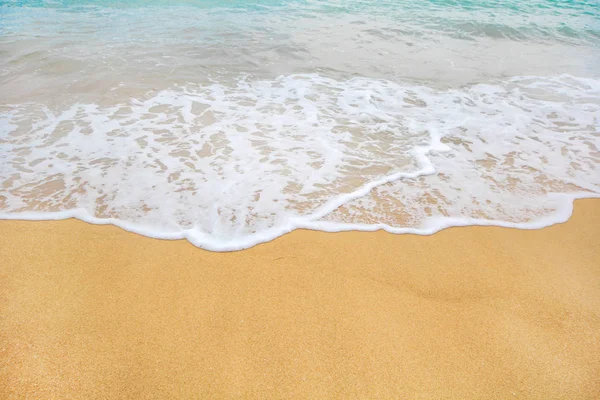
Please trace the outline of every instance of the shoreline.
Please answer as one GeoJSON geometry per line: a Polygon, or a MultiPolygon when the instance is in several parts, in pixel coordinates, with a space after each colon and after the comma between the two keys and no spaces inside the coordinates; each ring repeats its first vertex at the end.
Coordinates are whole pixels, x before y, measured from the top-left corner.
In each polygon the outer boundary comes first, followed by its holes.
{"type": "Polygon", "coordinates": [[[140,235],[150,239],[173,241],[186,241],[201,250],[220,253],[235,252],[248,250],[271,242],[296,231],[312,231],[322,233],[336,233],[353,232],[362,233],[383,232],[396,235],[432,236],[442,231],[455,228],[492,227],[522,230],[538,230],[568,222],[573,215],[574,204],[578,201],[600,200],[600,194],[590,193],[578,193],[574,194],[554,194],[566,200],[552,214],[544,216],[536,220],[525,222],[508,222],[500,220],[491,220],[471,218],[438,217],[438,224],[427,228],[397,227],[384,224],[342,223],[327,221],[313,220],[305,221],[295,225],[276,229],[271,228],[266,230],[266,235],[262,232],[242,239],[235,244],[228,242],[223,243],[211,238],[201,244],[193,244],[200,241],[187,231],[180,233],[173,232],[159,234],[149,229],[115,218],[100,218],[92,216],[83,209],[76,209],[54,212],[42,212],[30,211],[18,213],[0,213],[0,221],[49,222],[74,220],[92,225],[116,227],[128,233],[140,235]]]}
{"type": "Polygon", "coordinates": [[[77,220],[47,221],[0,220],[0,342],[0,395],[9,398],[179,398],[202,397],[298,398],[594,398],[600,394],[600,363],[595,356],[600,353],[600,199],[576,200],[573,215],[567,222],[536,230],[476,226],[447,228],[431,236],[395,235],[381,231],[332,233],[298,230],[243,251],[217,253],[199,249],[184,240],[167,241],[144,237],[110,225],[93,225],[77,220]]]}

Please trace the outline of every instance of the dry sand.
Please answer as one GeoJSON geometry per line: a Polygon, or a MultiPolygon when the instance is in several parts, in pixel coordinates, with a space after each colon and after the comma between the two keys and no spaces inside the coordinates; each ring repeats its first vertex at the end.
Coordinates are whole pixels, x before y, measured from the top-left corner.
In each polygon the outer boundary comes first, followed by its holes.
{"type": "Polygon", "coordinates": [[[600,399],[600,200],[578,201],[573,218],[567,223],[536,231],[475,227],[450,229],[429,237],[356,232],[333,234],[298,231],[250,250],[234,253],[209,253],[182,241],[171,242],[149,239],[109,226],[95,226],[74,220],[51,222],[0,221],[0,397],[41,399],[292,398],[565,399],[600,399]]]}

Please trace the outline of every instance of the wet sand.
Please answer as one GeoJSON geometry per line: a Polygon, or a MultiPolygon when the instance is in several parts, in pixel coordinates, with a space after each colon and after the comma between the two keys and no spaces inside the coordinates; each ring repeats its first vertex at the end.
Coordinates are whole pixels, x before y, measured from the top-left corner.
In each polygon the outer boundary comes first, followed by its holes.
{"type": "Polygon", "coordinates": [[[0,221],[0,398],[71,399],[268,398],[307,398],[600,399],[600,200],[577,201],[574,217],[567,223],[535,231],[483,227],[453,228],[429,237],[355,232],[332,234],[300,230],[250,250],[233,253],[210,253],[196,248],[184,241],[161,241],[138,236],[111,226],[95,226],[74,220],[47,222],[0,221]]]}

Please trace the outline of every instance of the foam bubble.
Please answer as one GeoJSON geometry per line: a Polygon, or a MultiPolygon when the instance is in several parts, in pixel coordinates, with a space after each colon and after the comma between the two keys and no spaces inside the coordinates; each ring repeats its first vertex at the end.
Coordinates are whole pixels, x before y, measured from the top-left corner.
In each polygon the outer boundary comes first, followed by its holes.
{"type": "Polygon", "coordinates": [[[178,86],[112,105],[74,104],[56,110],[35,102],[5,106],[0,110],[0,153],[6,156],[1,169],[0,219],[58,219],[74,217],[93,223],[109,223],[144,235],[168,239],[186,238],[196,246],[218,251],[244,249],[301,227],[328,231],[385,229],[391,232],[429,234],[449,226],[492,224],[534,229],[567,219],[575,197],[598,197],[600,190],[598,138],[600,107],[600,81],[563,75],[556,77],[524,77],[448,90],[368,78],[337,80],[314,74],[295,74],[264,81],[243,77],[224,83],[178,86]]]}

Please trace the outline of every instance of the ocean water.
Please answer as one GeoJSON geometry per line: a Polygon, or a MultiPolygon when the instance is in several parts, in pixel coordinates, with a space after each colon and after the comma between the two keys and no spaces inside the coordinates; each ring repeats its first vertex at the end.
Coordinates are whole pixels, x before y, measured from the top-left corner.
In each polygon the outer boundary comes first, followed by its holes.
{"type": "Polygon", "coordinates": [[[575,198],[600,197],[600,6],[597,0],[236,0],[122,1],[0,0],[0,219],[60,219],[74,217],[97,224],[111,224],[148,236],[169,239],[185,238],[196,246],[217,251],[239,250],[270,240],[300,227],[326,231],[383,229],[395,233],[431,234],[449,226],[492,225],[532,229],[567,220],[575,198]]]}

